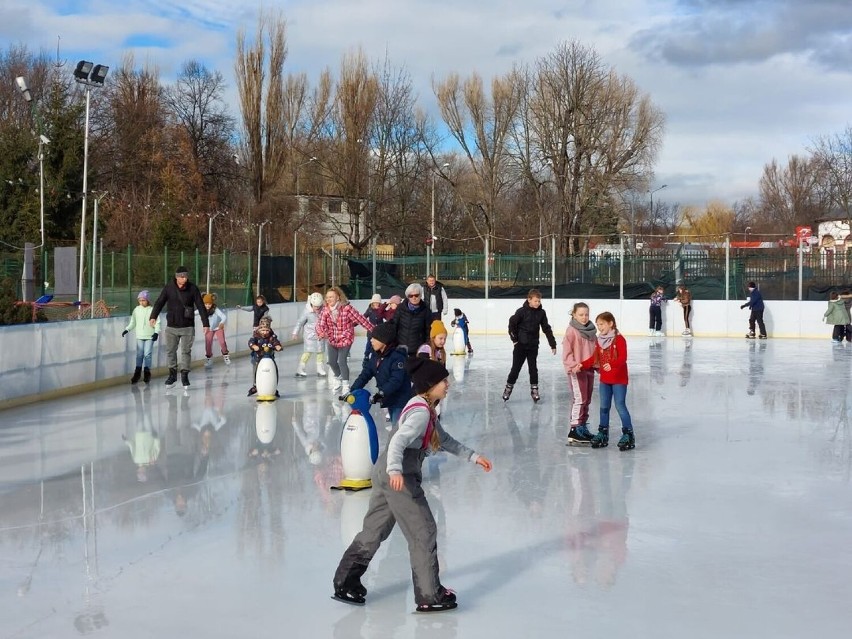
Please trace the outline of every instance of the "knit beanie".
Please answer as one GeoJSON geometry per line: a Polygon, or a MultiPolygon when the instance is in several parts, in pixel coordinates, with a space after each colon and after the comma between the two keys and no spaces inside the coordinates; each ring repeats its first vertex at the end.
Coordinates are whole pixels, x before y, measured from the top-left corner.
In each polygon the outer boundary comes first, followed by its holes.
{"type": "Polygon", "coordinates": [[[396,341],[396,329],[394,324],[388,323],[383,323],[375,326],[371,333],[371,337],[377,340],[383,344],[388,345],[395,341],[396,341]]]}
{"type": "Polygon", "coordinates": [[[188,269],[185,265],[181,265],[176,268],[175,272],[175,276],[183,276],[188,277],[188,269]]]}
{"type": "Polygon", "coordinates": [[[382,299],[380,294],[376,294],[372,295],[370,303],[381,303],[382,299]]]}
{"type": "Polygon", "coordinates": [[[141,290],[137,296],[137,300],[141,300],[150,301],[149,298],[149,291],[147,290],[141,290]]]}
{"type": "Polygon", "coordinates": [[[445,326],[441,320],[434,320],[431,325],[430,332],[430,339],[434,340],[435,337],[442,334],[447,336],[448,332],[445,326]]]}
{"type": "Polygon", "coordinates": [[[424,393],[448,377],[449,373],[443,365],[435,361],[422,358],[409,358],[406,363],[406,368],[412,380],[415,393],[420,394],[424,393]]]}
{"type": "Polygon", "coordinates": [[[214,297],[211,293],[207,293],[202,296],[203,303],[206,304],[213,304],[214,302],[214,297]]]}
{"type": "Polygon", "coordinates": [[[389,298],[389,304],[395,304],[399,305],[402,301],[402,298],[398,295],[394,295],[389,298]]]}

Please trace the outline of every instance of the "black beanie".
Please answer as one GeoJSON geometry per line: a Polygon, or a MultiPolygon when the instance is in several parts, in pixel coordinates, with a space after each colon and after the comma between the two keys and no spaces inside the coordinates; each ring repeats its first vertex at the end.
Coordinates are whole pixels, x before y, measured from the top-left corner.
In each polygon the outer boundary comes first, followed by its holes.
{"type": "Polygon", "coordinates": [[[371,337],[377,340],[383,344],[388,345],[396,341],[396,328],[394,324],[388,323],[382,323],[375,326],[372,331],[371,337]]]}
{"type": "Polygon", "coordinates": [[[188,268],[183,265],[179,265],[175,270],[175,275],[184,275],[188,276],[188,268]]]}
{"type": "Polygon", "coordinates": [[[420,358],[409,358],[406,363],[406,368],[412,380],[415,393],[420,394],[425,393],[431,388],[447,378],[449,374],[446,368],[440,363],[432,360],[420,358]]]}

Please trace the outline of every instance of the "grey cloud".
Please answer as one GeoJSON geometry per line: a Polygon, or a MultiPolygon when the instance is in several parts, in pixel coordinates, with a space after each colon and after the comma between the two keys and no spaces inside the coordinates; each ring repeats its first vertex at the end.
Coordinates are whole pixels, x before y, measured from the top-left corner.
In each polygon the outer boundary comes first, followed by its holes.
{"type": "Polygon", "coordinates": [[[668,22],[638,31],[631,40],[630,48],[651,59],[679,66],[702,66],[718,64],[747,63],[763,61],[782,54],[800,54],[810,56],[821,63],[836,66],[831,62],[838,38],[844,38],[852,34],[852,4],[845,0],[814,0],[810,2],[795,0],[684,0],[680,3],[681,13],[668,22]]]}

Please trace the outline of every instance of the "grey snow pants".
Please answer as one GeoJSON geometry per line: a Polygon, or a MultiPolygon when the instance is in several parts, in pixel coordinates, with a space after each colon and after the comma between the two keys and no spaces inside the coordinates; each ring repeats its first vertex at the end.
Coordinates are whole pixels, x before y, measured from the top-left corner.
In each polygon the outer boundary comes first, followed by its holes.
{"type": "Polygon", "coordinates": [[[390,488],[386,467],[387,463],[386,452],[379,457],[374,472],[372,494],[363,526],[343,555],[334,576],[334,588],[344,587],[348,580],[363,575],[382,542],[387,539],[397,522],[408,543],[416,601],[417,605],[437,603],[441,589],[437,551],[437,527],[421,485],[422,481],[421,466],[426,451],[405,449],[403,467],[404,489],[398,492],[390,488]]]}
{"type": "Polygon", "coordinates": [[[166,326],[165,331],[165,341],[167,364],[169,369],[178,369],[178,348],[180,345],[180,372],[189,371],[191,367],[191,351],[195,335],[195,327],[177,328],[166,326]]]}

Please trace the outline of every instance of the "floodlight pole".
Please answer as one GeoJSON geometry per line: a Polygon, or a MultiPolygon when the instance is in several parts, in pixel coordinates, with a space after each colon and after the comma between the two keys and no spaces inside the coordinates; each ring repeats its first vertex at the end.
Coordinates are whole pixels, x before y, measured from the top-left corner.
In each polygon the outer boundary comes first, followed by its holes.
{"type": "Polygon", "coordinates": [[[84,155],[83,178],[82,206],[81,225],[80,250],[78,282],[78,301],[82,301],[85,245],[86,229],[87,193],[87,176],[89,129],[90,107],[90,88],[87,84],[85,89],[86,97],[85,118],[84,133],[84,155]]]}

